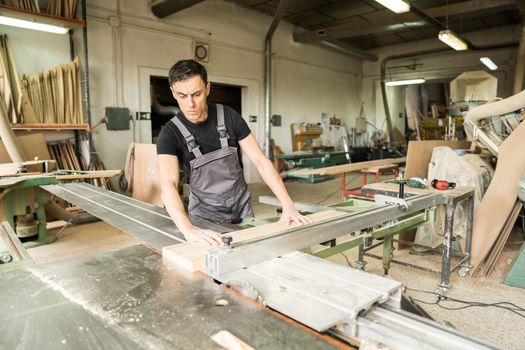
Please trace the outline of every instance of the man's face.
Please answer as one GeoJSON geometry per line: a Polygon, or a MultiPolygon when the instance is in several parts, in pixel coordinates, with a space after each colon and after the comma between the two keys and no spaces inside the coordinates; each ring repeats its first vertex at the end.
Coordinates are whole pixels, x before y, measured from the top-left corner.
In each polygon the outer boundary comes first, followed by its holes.
{"type": "Polygon", "coordinates": [[[172,84],[171,89],[174,97],[177,101],[181,110],[186,118],[193,123],[200,123],[206,120],[207,116],[207,109],[206,100],[210,90],[210,83],[205,84],[200,75],[195,75],[185,80],[176,82],[172,84]]]}

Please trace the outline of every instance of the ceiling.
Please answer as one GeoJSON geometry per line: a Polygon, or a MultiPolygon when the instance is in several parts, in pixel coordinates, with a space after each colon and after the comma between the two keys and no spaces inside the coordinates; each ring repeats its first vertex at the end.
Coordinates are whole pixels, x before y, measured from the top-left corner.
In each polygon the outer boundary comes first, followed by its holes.
{"type": "MultiPolygon", "coordinates": [[[[294,35],[294,40],[303,43],[328,43],[349,49],[364,52],[385,46],[432,38],[437,40],[437,33],[447,26],[458,34],[520,23],[525,12],[525,0],[469,0],[465,1],[445,0],[418,0],[408,1],[413,8],[409,13],[395,14],[374,0],[289,0],[282,19],[299,27],[294,35]],[[424,20],[425,15],[431,17],[424,20]]],[[[229,0],[244,7],[273,16],[281,0],[229,0]]]]}

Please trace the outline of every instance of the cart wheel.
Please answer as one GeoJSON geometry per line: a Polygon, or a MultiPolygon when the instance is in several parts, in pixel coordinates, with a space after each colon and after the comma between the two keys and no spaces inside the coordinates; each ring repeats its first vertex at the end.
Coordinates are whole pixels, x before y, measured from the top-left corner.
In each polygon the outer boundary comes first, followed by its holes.
{"type": "Polygon", "coordinates": [[[8,263],[12,261],[13,259],[11,255],[7,254],[3,255],[1,255],[0,258],[0,262],[3,263],[8,263]]]}
{"type": "Polygon", "coordinates": [[[463,267],[458,270],[458,275],[461,277],[467,277],[469,275],[470,269],[465,267],[463,267]]]}

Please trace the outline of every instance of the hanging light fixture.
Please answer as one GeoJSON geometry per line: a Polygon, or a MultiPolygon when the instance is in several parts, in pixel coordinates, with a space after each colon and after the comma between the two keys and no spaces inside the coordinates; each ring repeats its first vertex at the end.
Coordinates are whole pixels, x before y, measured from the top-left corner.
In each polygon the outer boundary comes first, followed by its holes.
{"type": "Polygon", "coordinates": [[[499,67],[488,57],[481,57],[480,60],[483,64],[491,70],[495,70],[499,67]]]}
{"type": "Polygon", "coordinates": [[[440,40],[454,49],[458,51],[465,50],[469,49],[468,48],[468,44],[464,41],[452,31],[447,29],[448,30],[443,30],[439,32],[438,36],[439,40],[440,40]]]}
{"type": "Polygon", "coordinates": [[[415,79],[403,80],[393,81],[389,81],[384,84],[387,86],[400,86],[405,85],[420,84],[425,83],[425,79],[419,78],[415,79]]]}
{"type": "Polygon", "coordinates": [[[374,0],[379,3],[385,7],[396,13],[401,13],[408,12],[410,9],[410,5],[405,2],[406,1],[400,0],[374,0]]]}

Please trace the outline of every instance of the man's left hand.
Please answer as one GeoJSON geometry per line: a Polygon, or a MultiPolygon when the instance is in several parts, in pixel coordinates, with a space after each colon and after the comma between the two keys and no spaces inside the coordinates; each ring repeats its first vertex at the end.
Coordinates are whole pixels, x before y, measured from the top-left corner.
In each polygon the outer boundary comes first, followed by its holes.
{"type": "Polygon", "coordinates": [[[284,208],[281,217],[279,221],[282,222],[287,223],[285,224],[289,225],[292,223],[305,224],[311,223],[313,221],[311,219],[299,213],[297,209],[292,206],[293,207],[284,208]]]}

